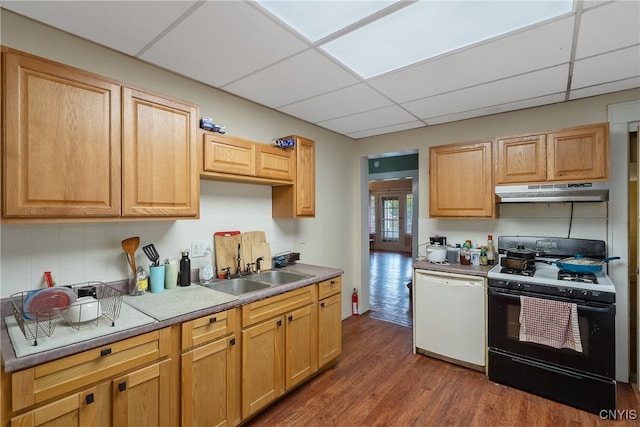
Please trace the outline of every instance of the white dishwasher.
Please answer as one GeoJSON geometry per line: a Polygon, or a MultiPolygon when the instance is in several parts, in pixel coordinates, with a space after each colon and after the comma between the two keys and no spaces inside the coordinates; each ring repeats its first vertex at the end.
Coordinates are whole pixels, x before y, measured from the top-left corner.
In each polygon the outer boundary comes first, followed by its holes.
{"type": "Polygon", "coordinates": [[[413,296],[413,317],[414,353],[419,352],[437,357],[479,370],[485,366],[486,342],[485,289],[483,277],[457,274],[429,270],[415,269],[412,288],[413,296]]]}

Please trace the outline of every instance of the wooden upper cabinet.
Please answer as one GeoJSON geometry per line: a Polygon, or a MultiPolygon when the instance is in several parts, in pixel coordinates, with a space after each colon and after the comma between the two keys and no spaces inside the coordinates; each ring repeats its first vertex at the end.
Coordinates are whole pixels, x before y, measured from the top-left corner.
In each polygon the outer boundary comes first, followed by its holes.
{"type": "Polygon", "coordinates": [[[124,87],[123,92],[123,115],[124,119],[123,138],[123,203],[122,212],[123,216],[170,216],[181,217],[190,216],[197,217],[199,209],[199,179],[197,169],[196,123],[197,109],[194,105],[124,87]]]}
{"type": "Polygon", "coordinates": [[[244,140],[240,138],[219,134],[212,134],[206,133],[204,136],[204,172],[218,172],[228,174],[233,174],[251,176],[255,175],[256,144],[250,141],[244,140]]]}
{"type": "Polygon", "coordinates": [[[288,180],[293,181],[295,172],[294,151],[289,149],[285,149],[278,147],[265,144],[256,144],[256,175],[261,177],[288,180]]]}
{"type": "Polygon", "coordinates": [[[550,133],[547,137],[547,180],[554,181],[571,181],[594,180],[599,181],[608,180],[610,176],[609,143],[609,129],[608,122],[596,125],[586,126],[550,133]]]}
{"type": "Polygon", "coordinates": [[[9,50],[4,52],[4,83],[3,106],[5,110],[3,154],[3,217],[8,218],[28,218],[119,217],[121,209],[120,175],[121,163],[121,98],[119,85],[73,68],[9,50]]]}
{"type": "Polygon", "coordinates": [[[507,138],[501,138],[496,140],[496,150],[495,157],[497,165],[496,170],[496,183],[503,184],[544,181],[546,177],[546,166],[547,162],[546,153],[546,135],[527,135],[507,138]]]}
{"type": "Polygon", "coordinates": [[[429,178],[429,201],[431,217],[464,217],[491,218],[495,217],[495,200],[492,175],[492,141],[476,142],[429,147],[429,178]]]}
{"type": "Polygon", "coordinates": [[[296,171],[294,184],[274,187],[272,191],[272,216],[275,218],[294,218],[315,217],[315,141],[297,136],[290,136],[282,139],[294,138],[295,142],[295,165],[296,171]]]}
{"type": "Polygon", "coordinates": [[[603,181],[609,179],[610,173],[609,146],[609,128],[608,123],[602,123],[540,134],[509,137],[496,139],[496,184],[522,184],[550,182],[603,181]]]}

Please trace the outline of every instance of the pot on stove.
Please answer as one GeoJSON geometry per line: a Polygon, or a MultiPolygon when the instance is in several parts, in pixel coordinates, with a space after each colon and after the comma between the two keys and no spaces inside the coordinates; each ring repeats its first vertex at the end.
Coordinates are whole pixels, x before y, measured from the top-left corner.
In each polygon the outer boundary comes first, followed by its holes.
{"type": "Polygon", "coordinates": [[[533,261],[536,257],[537,253],[533,250],[525,248],[524,245],[519,245],[515,248],[507,249],[506,254],[508,258],[513,258],[529,260],[533,261]]]}

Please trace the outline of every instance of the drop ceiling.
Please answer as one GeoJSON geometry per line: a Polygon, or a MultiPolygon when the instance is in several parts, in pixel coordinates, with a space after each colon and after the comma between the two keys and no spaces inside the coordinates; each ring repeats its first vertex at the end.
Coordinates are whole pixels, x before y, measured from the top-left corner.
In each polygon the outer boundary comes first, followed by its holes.
{"type": "Polygon", "coordinates": [[[514,2],[450,1],[460,16],[453,24],[441,25],[439,18],[416,22],[415,16],[434,1],[251,1],[2,1],[1,7],[219,89],[355,139],[565,101],[640,87],[640,1],[576,1],[565,13],[499,34],[486,34],[484,40],[450,44],[449,26],[456,34],[466,36],[475,26],[470,18],[477,17],[478,23],[486,22],[477,6],[505,7],[514,2]],[[411,64],[395,67],[374,61],[365,72],[353,65],[367,56],[387,60],[408,49],[419,52],[411,64]],[[370,29],[382,28],[384,21],[398,18],[409,19],[401,31],[378,29],[373,38],[364,34],[370,29]],[[279,14],[287,3],[296,7],[299,16],[279,14]],[[441,35],[426,35],[424,27],[436,28],[441,35]],[[399,41],[402,46],[390,46],[391,41],[399,41]],[[428,45],[433,53],[429,54],[422,48],[428,45]]]}

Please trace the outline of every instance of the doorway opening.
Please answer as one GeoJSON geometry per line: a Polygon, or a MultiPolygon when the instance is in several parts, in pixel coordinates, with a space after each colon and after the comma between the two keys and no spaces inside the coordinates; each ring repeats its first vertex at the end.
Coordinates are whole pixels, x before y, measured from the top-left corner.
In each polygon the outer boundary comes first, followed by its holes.
{"type": "Polygon", "coordinates": [[[417,230],[418,183],[418,156],[416,151],[407,155],[388,155],[384,157],[377,156],[368,159],[369,169],[367,188],[362,188],[368,195],[361,200],[367,200],[368,207],[363,214],[369,217],[363,219],[367,225],[369,234],[369,247],[364,249],[363,262],[367,262],[368,287],[363,287],[362,291],[367,293],[364,299],[369,302],[370,316],[407,327],[412,327],[412,308],[410,287],[407,286],[412,278],[412,262],[418,241],[414,237],[417,230]]]}

